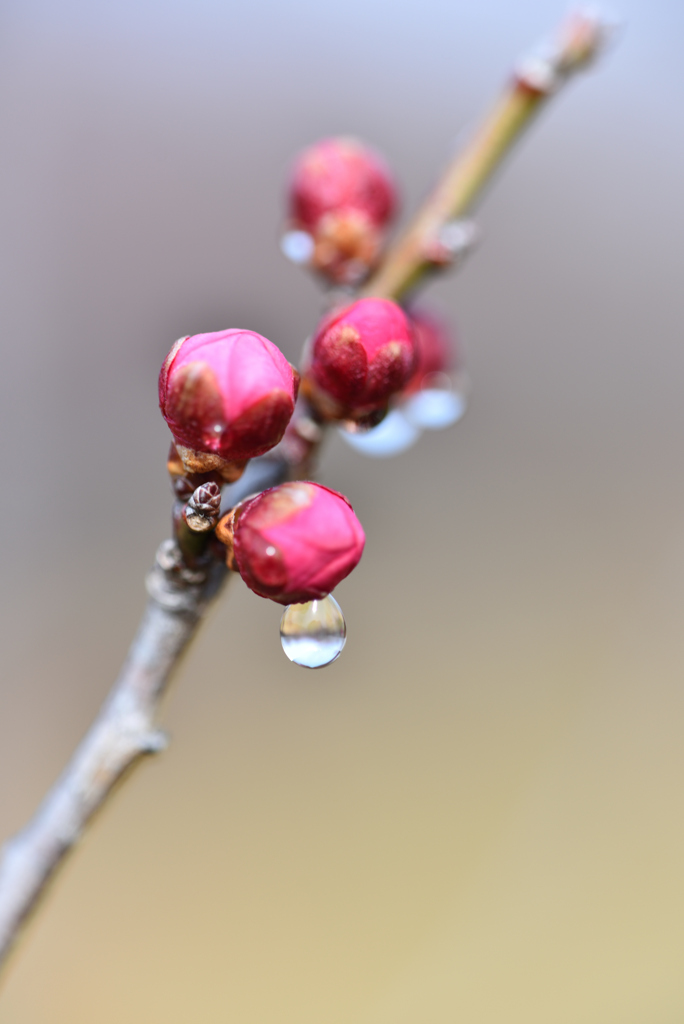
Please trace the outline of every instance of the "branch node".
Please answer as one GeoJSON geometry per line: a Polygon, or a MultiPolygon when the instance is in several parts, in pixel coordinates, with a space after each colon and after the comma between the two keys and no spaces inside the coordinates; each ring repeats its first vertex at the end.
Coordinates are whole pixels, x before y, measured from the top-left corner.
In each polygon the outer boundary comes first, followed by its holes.
{"type": "Polygon", "coordinates": [[[169,738],[167,733],[162,730],[152,730],[142,737],[140,748],[143,753],[150,754],[156,754],[162,752],[168,748],[169,744],[169,738]]]}
{"type": "Polygon", "coordinates": [[[451,266],[459,264],[470,254],[480,240],[481,231],[474,221],[466,219],[454,219],[442,225],[433,239],[426,242],[424,246],[424,258],[437,266],[451,266]]]}
{"type": "Polygon", "coordinates": [[[207,580],[209,565],[190,569],[185,563],[180,549],[176,541],[167,538],[159,547],[154,566],[146,578],[146,586],[149,596],[164,609],[173,612],[189,612],[197,614],[200,609],[202,594],[202,586],[207,580]]]}

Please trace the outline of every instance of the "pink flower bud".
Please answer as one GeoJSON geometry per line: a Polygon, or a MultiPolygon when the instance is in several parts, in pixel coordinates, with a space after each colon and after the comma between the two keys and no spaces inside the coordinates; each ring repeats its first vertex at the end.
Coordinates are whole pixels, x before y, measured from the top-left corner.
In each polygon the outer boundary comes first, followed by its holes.
{"type": "Polygon", "coordinates": [[[384,232],[397,206],[396,189],[389,170],[383,160],[369,148],[351,138],[327,138],[310,147],[301,154],[293,169],[289,190],[290,217],[294,226],[309,233],[314,241],[313,266],[338,282],[357,280],[375,262],[381,246],[384,232]]]}
{"type": "Polygon", "coordinates": [[[448,324],[433,312],[422,309],[409,309],[408,315],[414,330],[416,346],[416,361],[414,371],[409,381],[403,390],[405,394],[410,394],[421,389],[432,375],[446,373],[457,367],[460,361],[456,341],[448,324]]]}
{"type": "Polygon", "coordinates": [[[307,374],[314,387],[309,387],[309,398],[330,418],[362,419],[374,411],[385,407],[390,397],[406,385],[413,371],[415,352],[413,332],[405,314],[397,304],[387,299],[363,298],[324,319],[312,341],[307,374]]]}
{"type": "Polygon", "coordinates": [[[174,345],[163,365],[159,379],[159,402],[162,413],[171,431],[186,468],[196,472],[220,468],[225,463],[242,463],[269,450],[280,441],[294,409],[298,385],[298,374],[274,344],[255,332],[234,329],[182,338],[174,345]]]}
{"type": "Polygon", "coordinates": [[[297,481],[274,487],[236,507],[233,524],[233,556],[241,577],[254,592],[282,604],[300,603],[324,597],[355,568],[361,557],[365,542],[364,532],[349,502],[341,494],[315,483],[297,481]]]}

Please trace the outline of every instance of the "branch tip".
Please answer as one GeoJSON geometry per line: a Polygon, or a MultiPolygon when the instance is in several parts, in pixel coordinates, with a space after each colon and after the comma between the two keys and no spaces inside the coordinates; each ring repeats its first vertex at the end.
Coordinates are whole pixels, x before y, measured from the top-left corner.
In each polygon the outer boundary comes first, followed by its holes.
{"type": "Polygon", "coordinates": [[[571,13],[561,27],[554,39],[546,41],[522,58],[515,69],[514,76],[519,84],[541,95],[550,95],[559,89],[568,77],[592,64],[600,57],[614,37],[621,23],[619,19],[593,8],[582,8],[571,13]]]}

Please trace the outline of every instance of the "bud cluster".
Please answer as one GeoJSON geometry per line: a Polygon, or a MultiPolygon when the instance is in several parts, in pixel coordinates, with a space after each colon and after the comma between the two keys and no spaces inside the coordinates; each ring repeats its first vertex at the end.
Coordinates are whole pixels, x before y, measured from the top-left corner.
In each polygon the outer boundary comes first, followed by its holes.
{"type": "MultiPolygon", "coordinates": [[[[223,551],[226,562],[256,594],[287,606],[313,602],[308,630],[318,630],[324,614],[315,602],[330,600],[327,595],[357,566],[364,548],[365,534],[348,500],[336,491],[302,479],[275,486],[240,502],[220,518],[222,484],[238,480],[249,460],[273,452],[293,476],[307,474],[327,423],[338,422],[362,432],[383,420],[392,403],[404,408],[450,367],[453,357],[448,335],[437,320],[422,312],[406,311],[386,297],[349,298],[325,314],[305,348],[301,400],[295,412],[300,376],[271,341],[253,331],[234,329],[183,337],[171,348],[159,376],[159,404],[174,439],[167,465],[174,481],[174,551],[183,564],[195,568],[223,551]]],[[[396,192],[388,170],[376,154],[352,139],[327,139],[304,152],[294,167],[289,190],[290,227],[311,241],[311,265],[334,283],[359,281],[377,260],[385,232],[396,206],[396,192]]]]}

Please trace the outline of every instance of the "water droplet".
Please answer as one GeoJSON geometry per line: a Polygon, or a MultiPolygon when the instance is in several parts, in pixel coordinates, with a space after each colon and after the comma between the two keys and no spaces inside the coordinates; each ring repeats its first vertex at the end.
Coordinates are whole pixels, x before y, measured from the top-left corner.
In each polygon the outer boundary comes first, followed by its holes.
{"type": "Polygon", "coordinates": [[[340,428],[339,432],[343,439],[354,449],[367,456],[379,458],[394,456],[410,448],[420,436],[420,432],[417,426],[407,420],[402,410],[394,409],[388,413],[379,425],[367,431],[353,432],[340,428]]]}
{"type": "Polygon", "coordinates": [[[281,619],[280,628],[281,644],[287,657],[296,664],[310,669],[321,668],[333,662],[340,654],[346,642],[346,624],[340,606],[331,594],[324,598],[305,603],[289,605],[285,610],[281,619]]]}
{"type": "Polygon", "coordinates": [[[292,230],[285,233],[282,237],[280,243],[281,250],[286,257],[295,264],[307,264],[313,255],[315,246],[314,240],[311,235],[304,231],[298,230],[292,230]]]}
{"type": "Polygon", "coordinates": [[[469,392],[469,382],[464,374],[459,374],[453,383],[445,374],[434,375],[440,379],[433,382],[439,386],[428,386],[412,395],[404,404],[403,412],[407,420],[417,429],[437,430],[446,428],[459,421],[466,411],[469,392]]]}
{"type": "Polygon", "coordinates": [[[477,225],[472,220],[458,219],[445,223],[439,234],[439,240],[451,254],[454,257],[459,257],[468,253],[474,246],[479,239],[480,231],[477,225]]]}

